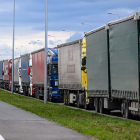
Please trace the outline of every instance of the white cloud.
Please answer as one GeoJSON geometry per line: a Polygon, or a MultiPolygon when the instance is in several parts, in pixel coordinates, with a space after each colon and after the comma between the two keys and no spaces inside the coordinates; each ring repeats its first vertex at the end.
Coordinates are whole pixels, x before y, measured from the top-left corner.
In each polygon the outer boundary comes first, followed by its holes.
{"type": "MultiPolygon", "coordinates": [[[[20,54],[20,50],[21,50],[21,54],[29,53],[33,51],[34,51],[34,46],[36,50],[41,48],[45,47],[45,32],[43,31],[37,31],[32,29],[32,27],[16,27],[15,38],[15,54],[18,55],[20,54]],[[31,42],[36,42],[36,44],[28,44],[31,42]],[[39,42],[36,41],[39,40],[39,42]],[[26,47],[26,52],[25,50],[26,47]],[[24,47],[21,47],[22,46],[24,47]],[[19,49],[16,49],[17,48],[19,49]]],[[[11,51],[12,47],[12,28],[8,27],[3,27],[0,32],[0,48],[1,50],[0,55],[11,51]]],[[[65,43],[67,39],[71,38],[70,37],[70,34],[68,32],[56,31],[48,31],[48,35],[55,36],[56,40],[57,44],[65,43]]],[[[48,47],[55,47],[55,46],[49,43],[51,39],[51,41],[55,41],[55,39],[52,37],[48,37],[48,47]]],[[[73,35],[76,33],[73,31],[71,31],[71,35],[73,35]]]]}

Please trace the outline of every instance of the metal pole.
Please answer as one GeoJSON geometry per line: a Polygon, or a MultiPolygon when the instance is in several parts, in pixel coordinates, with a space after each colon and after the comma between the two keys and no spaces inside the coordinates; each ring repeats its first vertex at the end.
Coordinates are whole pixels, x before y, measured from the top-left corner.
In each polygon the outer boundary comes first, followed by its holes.
{"type": "Polygon", "coordinates": [[[48,35],[47,26],[48,26],[47,21],[48,23],[47,18],[47,8],[48,4],[47,6],[47,0],[46,0],[45,9],[45,65],[44,63],[45,67],[45,73],[44,86],[44,103],[47,103],[47,46],[48,48],[47,44],[48,40],[46,39],[48,39],[48,35]]]}
{"type": "Polygon", "coordinates": [[[14,46],[15,32],[15,0],[14,1],[14,5],[13,18],[13,43],[12,56],[12,95],[14,92],[13,93],[14,84],[14,46]]]}

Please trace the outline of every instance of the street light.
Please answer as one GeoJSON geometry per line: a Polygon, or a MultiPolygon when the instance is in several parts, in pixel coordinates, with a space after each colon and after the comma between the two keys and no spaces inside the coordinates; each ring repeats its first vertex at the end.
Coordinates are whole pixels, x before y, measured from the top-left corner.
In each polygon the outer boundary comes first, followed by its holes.
{"type": "Polygon", "coordinates": [[[83,25],[88,25],[90,28],[91,31],[92,27],[90,24],[84,23],[80,23],[83,25]]]}
{"type": "Polygon", "coordinates": [[[50,37],[54,37],[55,39],[55,48],[57,44],[56,40],[56,37],[55,36],[47,35],[50,37]]]}
{"type": "Polygon", "coordinates": [[[15,33],[15,0],[14,0],[13,11],[13,43],[12,56],[12,95],[14,92],[13,93],[14,90],[14,47],[15,33]]]}
{"type": "Polygon", "coordinates": [[[44,103],[47,103],[47,88],[48,86],[47,83],[48,85],[47,80],[47,57],[48,45],[47,47],[48,43],[48,40],[47,42],[48,38],[48,28],[47,30],[48,24],[48,17],[47,13],[48,7],[47,8],[48,5],[47,0],[46,0],[45,7],[45,65],[44,63],[45,66],[44,71],[45,69],[44,74],[45,75],[44,79],[45,77],[44,82],[44,103]]]}
{"type": "Polygon", "coordinates": [[[20,56],[21,54],[21,49],[17,48],[15,48],[20,50],[20,56]]]}
{"type": "Polygon", "coordinates": [[[6,53],[11,53],[9,52],[8,52],[6,53]]]}
{"type": "Polygon", "coordinates": [[[118,14],[108,13],[109,14],[113,15],[117,15],[119,18],[120,20],[120,16],[118,14]]]}
{"type": "Polygon", "coordinates": [[[23,46],[20,47],[24,48],[23,47],[25,48],[25,54],[26,52],[26,47],[23,46]]]}
{"type": "Polygon", "coordinates": [[[34,52],[35,50],[35,45],[31,43],[28,44],[32,44],[34,47],[34,52]]]}
{"type": "Polygon", "coordinates": [[[63,30],[61,31],[69,32],[70,34],[70,40],[71,42],[71,32],[69,31],[63,30]]]}

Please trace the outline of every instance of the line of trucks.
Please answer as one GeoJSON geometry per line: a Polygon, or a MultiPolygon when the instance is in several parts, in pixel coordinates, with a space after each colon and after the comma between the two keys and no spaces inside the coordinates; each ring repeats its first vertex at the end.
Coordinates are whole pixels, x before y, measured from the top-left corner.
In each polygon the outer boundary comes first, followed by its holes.
{"type": "MultiPolygon", "coordinates": [[[[58,99],[63,100],[65,105],[72,105],[76,104],[78,108],[79,107],[84,107],[85,109],[94,108],[96,112],[104,113],[108,113],[112,110],[116,110],[117,109],[121,110],[123,117],[127,118],[131,115],[135,115],[140,116],[140,13],[136,13],[132,15],[112,22],[110,22],[103,26],[89,32],[85,33],[85,38],[62,44],[57,46],[58,52],[57,50],[53,51],[53,49],[47,49],[49,54],[47,63],[48,69],[48,98],[50,101],[54,99],[58,99]]],[[[16,59],[15,64],[15,68],[14,87],[16,91],[25,95],[35,96],[37,98],[43,98],[44,94],[44,49],[42,49],[22,56],[16,59]]],[[[12,60],[5,60],[0,62],[0,87],[6,89],[11,89],[11,68],[12,60]]]]}

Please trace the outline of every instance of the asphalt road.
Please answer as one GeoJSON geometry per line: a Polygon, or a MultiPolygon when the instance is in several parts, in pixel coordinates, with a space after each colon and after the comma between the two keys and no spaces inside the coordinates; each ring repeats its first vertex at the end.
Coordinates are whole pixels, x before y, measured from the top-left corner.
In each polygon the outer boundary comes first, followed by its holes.
{"type": "Polygon", "coordinates": [[[8,104],[1,101],[0,102],[0,140],[9,140],[91,140],[91,139],[80,134],[67,128],[63,127],[59,125],[49,121],[29,112],[23,110],[8,104]]]}

